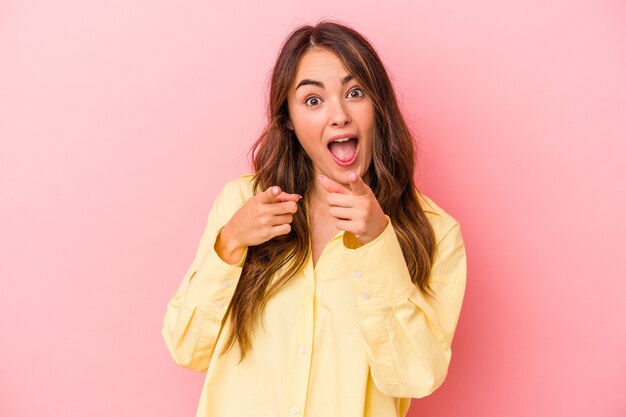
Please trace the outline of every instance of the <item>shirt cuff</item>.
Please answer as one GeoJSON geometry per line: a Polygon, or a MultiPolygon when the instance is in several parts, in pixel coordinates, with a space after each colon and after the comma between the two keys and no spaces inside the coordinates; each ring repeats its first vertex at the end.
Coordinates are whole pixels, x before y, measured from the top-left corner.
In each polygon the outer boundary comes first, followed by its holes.
{"type": "Polygon", "coordinates": [[[390,218],[386,215],[388,222],[383,232],[373,240],[355,249],[343,246],[348,266],[351,272],[351,285],[355,298],[356,308],[361,309],[379,309],[406,300],[411,292],[415,290],[415,286],[411,280],[401,247],[398,240],[390,218]]]}

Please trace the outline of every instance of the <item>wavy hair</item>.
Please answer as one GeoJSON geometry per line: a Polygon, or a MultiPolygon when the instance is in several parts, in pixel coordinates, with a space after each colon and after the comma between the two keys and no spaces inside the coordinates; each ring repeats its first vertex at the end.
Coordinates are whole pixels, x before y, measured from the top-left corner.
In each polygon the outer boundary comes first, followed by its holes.
{"type": "MultiPolygon", "coordinates": [[[[436,244],[434,232],[418,200],[418,192],[413,180],[416,150],[412,136],[401,114],[393,87],[383,64],[373,47],[363,36],[353,29],[342,24],[329,21],[322,21],[314,26],[306,25],[296,28],[287,38],[282,46],[271,74],[268,102],[268,124],[250,150],[254,170],[253,189],[255,194],[272,185],[278,185],[284,190],[302,195],[306,199],[312,190],[313,164],[288,125],[290,118],[287,105],[287,96],[296,74],[297,65],[302,55],[312,48],[323,48],[332,52],[340,59],[346,69],[360,84],[373,103],[375,118],[375,131],[373,139],[372,162],[368,169],[369,185],[383,210],[390,218],[401,247],[412,281],[426,294],[430,293],[428,282],[436,244]]],[[[310,232],[307,218],[306,205],[301,205],[293,217],[290,232],[258,245],[249,247],[239,282],[229,308],[232,330],[221,354],[227,352],[235,342],[239,343],[242,362],[251,346],[255,321],[261,316],[267,301],[289,281],[305,265],[311,249],[309,239],[310,232]]]]}

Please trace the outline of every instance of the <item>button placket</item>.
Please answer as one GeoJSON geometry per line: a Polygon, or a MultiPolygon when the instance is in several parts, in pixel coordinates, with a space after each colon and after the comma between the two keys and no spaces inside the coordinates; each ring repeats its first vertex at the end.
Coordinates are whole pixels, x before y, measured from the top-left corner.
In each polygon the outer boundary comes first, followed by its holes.
{"type": "Polygon", "coordinates": [[[296,342],[292,347],[293,356],[290,361],[289,386],[285,411],[288,415],[302,415],[305,411],[305,405],[311,368],[311,350],[314,328],[314,303],[316,286],[315,283],[315,273],[310,262],[305,272],[305,280],[303,283],[301,308],[298,314],[298,331],[296,337],[296,342]]]}

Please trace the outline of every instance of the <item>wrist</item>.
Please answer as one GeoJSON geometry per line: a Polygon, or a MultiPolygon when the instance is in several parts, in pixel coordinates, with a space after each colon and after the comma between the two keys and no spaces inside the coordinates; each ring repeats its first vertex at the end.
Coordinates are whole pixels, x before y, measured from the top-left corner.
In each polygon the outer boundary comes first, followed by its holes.
{"type": "Polygon", "coordinates": [[[387,227],[389,223],[387,216],[383,213],[377,222],[378,226],[375,230],[373,230],[371,234],[366,237],[359,239],[360,243],[364,245],[376,239],[384,232],[387,227]]]}
{"type": "Polygon", "coordinates": [[[228,224],[222,227],[218,233],[214,247],[221,259],[230,264],[237,264],[240,260],[245,250],[246,246],[239,242],[233,234],[228,224]]]}

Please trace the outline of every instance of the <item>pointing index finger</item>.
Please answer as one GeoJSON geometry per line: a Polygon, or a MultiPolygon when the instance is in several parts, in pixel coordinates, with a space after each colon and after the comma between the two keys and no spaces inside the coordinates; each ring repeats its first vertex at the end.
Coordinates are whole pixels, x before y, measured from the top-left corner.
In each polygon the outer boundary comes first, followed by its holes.
{"type": "Polygon", "coordinates": [[[267,188],[261,195],[261,202],[266,203],[277,203],[281,202],[290,201],[298,202],[302,198],[299,194],[295,194],[289,193],[282,191],[280,187],[276,185],[267,188]]]}
{"type": "Polygon", "coordinates": [[[302,198],[303,197],[298,194],[293,193],[281,192],[274,200],[274,202],[279,202],[292,201],[297,202],[301,200],[302,198]]]}
{"type": "Polygon", "coordinates": [[[330,193],[346,194],[350,193],[342,186],[336,182],[329,178],[325,176],[320,174],[318,177],[322,186],[330,193]]]}

